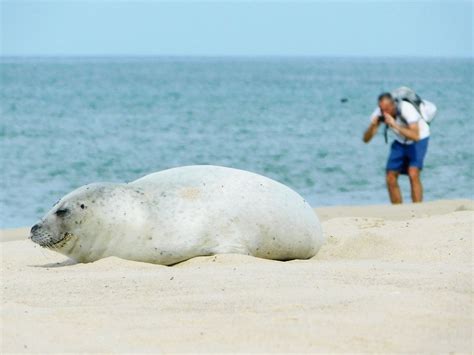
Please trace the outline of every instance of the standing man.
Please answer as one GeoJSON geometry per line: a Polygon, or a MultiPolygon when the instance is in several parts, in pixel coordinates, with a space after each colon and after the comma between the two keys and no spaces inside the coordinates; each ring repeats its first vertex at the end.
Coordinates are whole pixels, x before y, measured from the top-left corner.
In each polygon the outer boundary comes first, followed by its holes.
{"type": "MultiPolygon", "coordinates": [[[[398,182],[398,176],[401,174],[407,174],[410,180],[412,202],[422,202],[423,196],[423,189],[420,177],[420,173],[423,167],[423,162],[427,151],[430,132],[429,124],[422,114],[422,105],[434,107],[434,113],[437,108],[431,103],[427,101],[423,101],[413,92],[407,88],[400,88],[409,90],[417,100],[408,100],[403,98],[397,97],[389,93],[382,93],[378,98],[378,106],[373,113],[371,117],[371,122],[364,134],[363,140],[366,144],[371,140],[376,133],[380,125],[384,125],[395,134],[395,139],[391,145],[390,152],[386,168],[386,181],[390,199],[392,204],[398,204],[402,203],[402,196],[398,182]]],[[[432,117],[428,119],[431,121],[432,117]]]]}

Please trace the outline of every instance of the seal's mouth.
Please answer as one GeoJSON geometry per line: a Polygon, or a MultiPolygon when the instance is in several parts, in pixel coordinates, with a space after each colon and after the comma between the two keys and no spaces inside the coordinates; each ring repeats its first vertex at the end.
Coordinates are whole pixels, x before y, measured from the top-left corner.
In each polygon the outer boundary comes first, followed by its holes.
{"type": "Polygon", "coordinates": [[[48,233],[33,233],[30,235],[30,239],[35,243],[41,246],[42,247],[52,249],[58,249],[64,246],[73,236],[73,234],[67,232],[63,234],[62,234],[60,238],[61,239],[56,240],[48,233]]]}

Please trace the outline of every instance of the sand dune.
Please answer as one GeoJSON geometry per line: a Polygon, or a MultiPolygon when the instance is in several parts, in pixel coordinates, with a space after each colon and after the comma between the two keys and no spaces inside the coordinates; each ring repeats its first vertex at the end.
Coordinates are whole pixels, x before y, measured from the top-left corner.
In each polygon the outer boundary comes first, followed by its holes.
{"type": "Polygon", "coordinates": [[[2,259],[2,352],[281,352],[457,352],[470,353],[473,349],[473,281],[472,274],[474,206],[470,199],[400,206],[339,207],[319,209],[327,242],[315,259],[279,262],[238,255],[223,255],[197,258],[169,267],[109,258],[93,263],[71,265],[60,255],[40,248],[24,239],[25,230],[3,232],[1,245],[2,259]]]}

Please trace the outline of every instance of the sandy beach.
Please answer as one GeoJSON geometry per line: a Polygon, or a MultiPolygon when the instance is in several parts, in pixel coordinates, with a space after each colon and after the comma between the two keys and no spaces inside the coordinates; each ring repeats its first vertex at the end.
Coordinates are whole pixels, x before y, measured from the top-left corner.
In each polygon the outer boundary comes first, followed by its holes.
{"type": "Polygon", "coordinates": [[[54,352],[95,353],[99,352],[160,353],[187,352],[398,352],[432,353],[451,352],[469,353],[473,352],[473,244],[474,204],[472,200],[452,200],[395,206],[332,207],[315,209],[323,222],[326,243],[314,259],[279,262],[238,255],[221,255],[197,258],[169,267],[110,258],[87,264],[69,264],[65,257],[41,248],[26,239],[29,229],[2,230],[1,235],[2,353],[34,352],[45,353],[54,352]]]}

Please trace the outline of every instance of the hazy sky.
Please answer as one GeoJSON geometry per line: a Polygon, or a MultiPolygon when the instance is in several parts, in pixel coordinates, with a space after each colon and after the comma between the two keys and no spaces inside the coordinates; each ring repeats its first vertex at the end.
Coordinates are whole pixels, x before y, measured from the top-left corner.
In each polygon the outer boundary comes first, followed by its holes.
{"type": "Polygon", "coordinates": [[[473,1],[377,1],[277,2],[257,1],[249,2],[203,2],[189,1],[173,2],[143,1],[135,2],[96,0],[85,1],[1,1],[2,55],[274,55],[357,56],[443,56],[472,57],[473,39],[473,1]]]}

